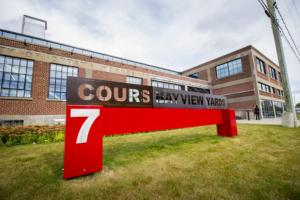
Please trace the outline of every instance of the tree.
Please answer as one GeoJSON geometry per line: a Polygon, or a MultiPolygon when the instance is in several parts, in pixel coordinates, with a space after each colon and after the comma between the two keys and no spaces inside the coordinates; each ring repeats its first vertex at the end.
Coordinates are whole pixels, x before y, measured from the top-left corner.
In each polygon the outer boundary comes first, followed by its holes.
{"type": "Polygon", "coordinates": [[[296,107],[300,107],[300,103],[298,103],[297,102],[296,107]]]}

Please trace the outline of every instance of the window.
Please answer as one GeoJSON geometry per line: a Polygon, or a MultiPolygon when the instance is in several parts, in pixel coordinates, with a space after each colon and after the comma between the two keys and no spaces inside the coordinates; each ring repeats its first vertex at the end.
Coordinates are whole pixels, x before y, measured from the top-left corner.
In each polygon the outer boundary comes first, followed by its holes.
{"type": "Polygon", "coordinates": [[[191,78],[199,79],[198,78],[198,73],[195,73],[188,76],[191,78]]]}
{"type": "Polygon", "coordinates": [[[275,89],[276,88],[272,87],[272,93],[275,94],[275,89]]]}
{"type": "Polygon", "coordinates": [[[281,96],[281,91],[278,89],[277,88],[278,95],[281,96]]]}
{"type": "Polygon", "coordinates": [[[190,91],[200,93],[205,93],[210,94],[210,90],[209,89],[197,88],[188,86],[188,91],[190,91]]]}
{"type": "Polygon", "coordinates": [[[0,122],[0,127],[5,126],[23,126],[24,122],[23,120],[3,120],[1,121],[0,122]]]}
{"type": "Polygon", "coordinates": [[[281,73],[279,71],[278,73],[280,81],[281,82],[282,82],[281,73]]]}
{"type": "Polygon", "coordinates": [[[281,91],[281,94],[284,98],[284,93],[285,92],[281,91]]]}
{"type": "Polygon", "coordinates": [[[275,110],[276,114],[276,118],[281,117],[282,117],[283,109],[282,103],[280,102],[278,102],[274,101],[275,110]]]}
{"type": "Polygon", "coordinates": [[[276,74],[276,70],[270,66],[269,67],[271,79],[272,78],[274,79],[277,80],[276,74]]]}
{"type": "Polygon", "coordinates": [[[265,66],[264,62],[257,58],[256,57],[258,71],[264,74],[266,74],[265,66]]]}
{"type": "Polygon", "coordinates": [[[133,84],[142,85],[142,78],[133,77],[127,76],[126,80],[126,84],[127,83],[133,84]]]}
{"type": "Polygon", "coordinates": [[[216,66],[217,78],[220,78],[225,77],[231,75],[237,74],[238,73],[243,72],[242,66],[241,59],[238,59],[227,63],[221,64],[223,65],[216,66]]]}
{"type": "Polygon", "coordinates": [[[0,56],[0,89],[1,93],[0,96],[5,97],[26,97],[31,98],[32,79],[34,63],[34,61],[30,60],[16,58],[5,56],[0,56]]]}
{"type": "Polygon", "coordinates": [[[66,91],[67,81],[67,77],[70,76],[78,77],[78,68],[74,67],[59,65],[55,64],[51,64],[50,67],[50,72],[49,91],[48,98],[51,99],[66,99],[66,91]]]}
{"type": "Polygon", "coordinates": [[[259,90],[266,91],[267,92],[271,92],[270,86],[266,85],[262,83],[258,82],[258,86],[259,90]]]}
{"type": "Polygon", "coordinates": [[[180,90],[184,90],[185,87],[183,85],[179,85],[175,84],[162,82],[156,81],[152,81],[151,84],[152,82],[152,86],[157,87],[165,88],[170,89],[180,90]]]}
{"type": "Polygon", "coordinates": [[[263,117],[266,118],[275,118],[273,106],[273,104],[271,100],[266,100],[262,99],[260,100],[261,102],[263,117]]]}

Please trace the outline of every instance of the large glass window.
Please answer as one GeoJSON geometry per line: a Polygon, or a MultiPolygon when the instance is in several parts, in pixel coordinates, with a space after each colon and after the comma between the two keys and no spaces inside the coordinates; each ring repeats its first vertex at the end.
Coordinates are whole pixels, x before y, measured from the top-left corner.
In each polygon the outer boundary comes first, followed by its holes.
{"type": "Polygon", "coordinates": [[[133,77],[127,76],[126,80],[126,84],[127,83],[133,84],[142,85],[142,78],[133,77]]]}
{"type": "Polygon", "coordinates": [[[281,102],[278,102],[274,101],[275,110],[276,114],[276,118],[282,117],[283,110],[283,106],[281,102]]]}
{"type": "Polygon", "coordinates": [[[200,93],[205,93],[210,94],[210,90],[208,89],[199,88],[193,87],[188,86],[188,91],[190,91],[200,93]]]}
{"type": "Polygon", "coordinates": [[[32,81],[33,69],[34,65],[34,61],[30,60],[23,59],[5,56],[0,56],[0,92],[1,90],[0,96],[5,97],[31,97],[32,81]]]}
{"type": "Polygon", "coordinates": [[[258,86],[259,90],[266,91],[267,92],[271,92],[270,86],[266,85],[262,83],[258,82],[258,86]]]}
{"type": "Polygon", "coordinates": [[[256,58],[258,71],[262,73],[266,74],[265,66],[264,62],[259,59],[260,58],[256,58]]]}
{"type": "Polygon", "coordinates": [[[267,100],[261,99],[261,103],[263,115],[264,118],[273,118],[275,117],[274,113],[273,104],[271,100],[267,100]]]}
{"type": "Polygon", "coordinates": [[[282,82],[281,73],[279,71],[278,73],[280,81],[281,82],[282,82]]]}
{"type": "Polygon", "coordinates": [[[243,72],[242,66],[241,59],[238,59],[227,63],[221,64],[223,65],[216,66],[217,78],[220,78],[225,77],[231,75],[237,74],[238,73],[243,72]]]}
{"type": "Polygon", "coordinates": [[[276,74],[276,70],[270,66],[269,67],[271,79],[272,78],[274,79],[277,80],[276,74]]]}
{"type": "Polygon", "coordinates": [[[278,88],[277,91],[277,92],[279,96],[281,96],[281,92],[278,88]]]}
{"type": "Polygon", "coordinates": [[[152,86],[157,87],[165,88],[170,89],[180,90],[184,90],[185,87],[183,85],[179,85],[171,83],[168,83],[156,81],[152,81],[152,86]]]}
{"type": "Polygon", "coordinates": [[[195,73],[188,76],[191,78],[199,79],[198,78],[198,73],[195,73]]]}
{"type": "Polygon", "coordinates": [[[78,68],[74,67],[66,66],[55,64],[51,64],[50,67],[50,74],[49,87],[49,91],[48,98],[51,99],[66,99],[66,93],[67,81],[67,77],[70,76],[78,77],[78,68]]]}

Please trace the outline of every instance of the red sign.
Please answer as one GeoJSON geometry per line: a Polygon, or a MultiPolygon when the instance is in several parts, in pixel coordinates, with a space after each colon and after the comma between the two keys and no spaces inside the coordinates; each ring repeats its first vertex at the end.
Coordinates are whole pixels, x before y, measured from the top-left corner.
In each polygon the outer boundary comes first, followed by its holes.
{"type": "Polygon", "coordinates": [[[66,135],[65,144],[65,155],[64,178],[69,178],[96,172],[102,170],[102,161],[103,135],[111,135],[127,133],[131,133],[172,129],[217,124],[218,135],[229,137],[237,136],[237,130],[234,110],[225,109],[221,110],[213,109],[191,109],[157,108],[143,108],[121,107],[84,106],[67,105],[66,135]]]}

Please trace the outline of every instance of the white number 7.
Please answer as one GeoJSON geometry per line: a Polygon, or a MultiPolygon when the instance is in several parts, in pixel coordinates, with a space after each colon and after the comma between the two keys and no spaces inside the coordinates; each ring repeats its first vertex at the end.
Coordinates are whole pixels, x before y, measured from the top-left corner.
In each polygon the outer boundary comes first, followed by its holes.
{"type": "Polygon", "coordinates": [[[87,141],[88,134],[92,125],[96,119],[100,114],[100,110],[98,109],[71,109],[71,117],[88,117],[83,124],[80,129],[77,139],[76,144],[81,143],[86,143],[87,141]]]}

